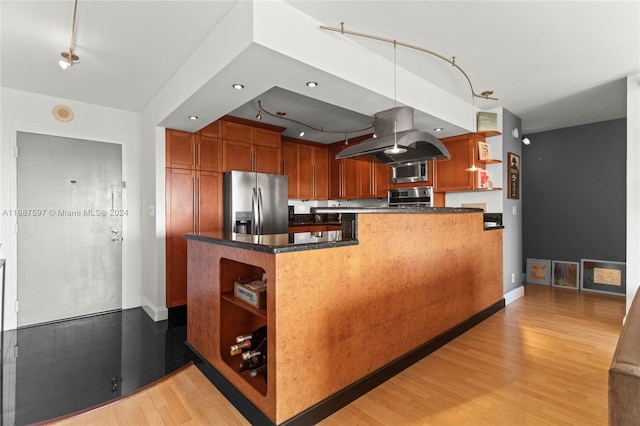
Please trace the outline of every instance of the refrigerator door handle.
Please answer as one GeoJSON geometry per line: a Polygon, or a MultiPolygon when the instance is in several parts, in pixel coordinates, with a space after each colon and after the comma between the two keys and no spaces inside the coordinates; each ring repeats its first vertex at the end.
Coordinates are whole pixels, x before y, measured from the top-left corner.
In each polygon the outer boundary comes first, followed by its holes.
{"type": "Polygon", "coordinates": [[[257,193],[255,186],[252,190],[252,211],[251,230],[251,234],[254,235],[258,234],[259,209],[257,193]]]}
{"type": "Polygon", "coordinates": [[[259,186],[257,190],[258,192],[258,234],[261,235],[263,234],[263,207],[262,192],[260,187],[259,186]]]}

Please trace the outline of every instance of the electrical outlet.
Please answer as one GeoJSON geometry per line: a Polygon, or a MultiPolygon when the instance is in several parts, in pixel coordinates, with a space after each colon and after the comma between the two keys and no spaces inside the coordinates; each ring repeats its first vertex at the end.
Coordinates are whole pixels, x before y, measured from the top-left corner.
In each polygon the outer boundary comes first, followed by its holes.
{"type": "Polygon", "coordinates": [[[515,205],[513,206],[512,207],[512,215],[516,216],[517,214],[517,206],[515,205]]]}
{"type": "Polygon", "coordinates": [[[515,283],[515,273],[512,273],[511,275],[511,279],[512,283],[515,283]]]}
{"type": "Polygon", "coordinates": [[[153,205],[149,205],[148,210],[148,215],[152,217],[155,216],[155,206],[153,205]]]}

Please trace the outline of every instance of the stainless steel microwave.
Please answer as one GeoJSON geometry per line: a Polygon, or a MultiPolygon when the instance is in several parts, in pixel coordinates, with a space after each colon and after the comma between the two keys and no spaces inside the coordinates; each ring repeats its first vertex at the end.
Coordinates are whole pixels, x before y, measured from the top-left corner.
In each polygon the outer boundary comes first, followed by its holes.
{"type": "Polygon", "coordinates": [[[392,183],[422,182],[428,181],[428,161],[422,161],[418,162],[399,164],[392,166],[392,183]]]}

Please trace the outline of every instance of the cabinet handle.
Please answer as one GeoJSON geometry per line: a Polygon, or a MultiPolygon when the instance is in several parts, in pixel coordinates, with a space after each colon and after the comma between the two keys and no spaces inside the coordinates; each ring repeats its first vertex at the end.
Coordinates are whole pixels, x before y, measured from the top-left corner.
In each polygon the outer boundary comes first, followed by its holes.
{"type": "Polygon", "coordinates": [[[256,156],[255,152],[253,152],[251,153],[252,171],[257,171],[256,160],[256,156]]]}
{"type": "Polygon", "coordinates": [[[317,196],[316,179],[316,165],[312,165],[312,184],[313,186],[312,190],[312,194],[314,198],[317,196]]]}
{"type": "Polygon", "coordinates": [[[200,166],[201,166],[201,146],[199,143],[197,146],[197,165],[200,166]]]}
{"type": "MultiPolygon", "coordinates": [[[[197,204],[195,202],[194,205],[200,206],[201,204],[201,178],[198,178],[197,181],[198,186],[197,193],[198,197],[197,204]]],[[[201,227],[201,214],[199,206],[197,211],[198,217],[198,232],[201,232],[202,228],[201,227]]]]}

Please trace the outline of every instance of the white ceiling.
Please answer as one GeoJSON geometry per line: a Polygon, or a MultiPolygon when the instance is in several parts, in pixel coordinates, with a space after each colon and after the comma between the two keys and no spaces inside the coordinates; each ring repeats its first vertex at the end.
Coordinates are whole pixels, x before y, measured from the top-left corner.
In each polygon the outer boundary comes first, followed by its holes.
{"type": "MultiPolygon", "coordinates": [[[[434,51],[455,60],[468,74],[477,92],[492,90],[499,101],[475,100],[475,106],[481,109],[503,107],[523,119],[523,134],[626,117],[626,76],[640,72],[640,1],[288,1],[284,2],[323,25],[338,27],[344,21],[346,29],[390,38],[434,51]]],[[[79,0],[75,51],[81,61],[65,72],[56,65],[61,52],[68,49],[74,1],[0,1],[1,58],[0,77],[1,86],[131,111],[140,112],[166,87],[236,5],[237,1],[113,1],[79,0]]],[[[251,58],[264,56],[262,68],[239,56],[235,67],[228,70],[255,89],[241,96],[221,92],[217,75],[170,112],[162,124],[187,130],[197,129],[225,113],[255,119],[258,98],[269,111],[285,111],[288,117],[326,130],[353,129],[370,123],[376,108],[392,107],[393,96],[364,89],[356,77],[347,81],[279,53],[256,51],[251,58]],[[284,79],[318,79],[320,87],[293,91],[280,84],[284,79]],[[199,115],[204,122],[186,123],[187,114],[199,115]],[[344,102],[325,102],[342,95],[344,102]]],[[[370,71],[384,76],[401,91],[409,93],[407,73],[436,86],[471,105],[470,89],[462,74],[440,59],[417,51],[398,47],[394,66],[394,50],[391,44],[334,33],[341,43],[354,43],[370,52],[372,65],[381,58],[391,66],[370,71]]],[[[466,128],[432,112],[416,111],[416,127],[448,127],[444,136],[466,132],[466,128]]],[[[304,138],[328,143],[345,137],[308,131],[304,138]]],[[[263,120],[289,128],[285,134],[296,136],[298,125],[263,116],[263,120]]],[[[334,61],[327,46],[308,45],[309,51],[334,61]]],[[[299,41],[282,39],[280,43],[299,41]]]]}

